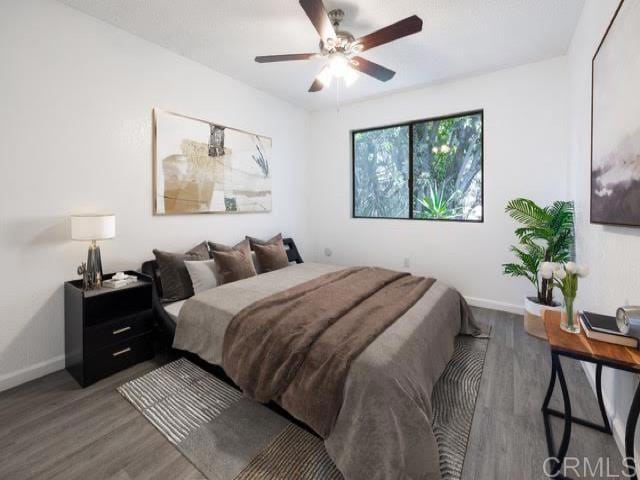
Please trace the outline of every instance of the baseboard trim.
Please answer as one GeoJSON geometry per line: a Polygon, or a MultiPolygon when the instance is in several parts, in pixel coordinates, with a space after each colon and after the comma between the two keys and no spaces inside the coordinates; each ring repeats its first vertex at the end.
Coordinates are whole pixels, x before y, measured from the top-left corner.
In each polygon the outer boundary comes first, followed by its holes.
{"type": "Polygon", "coordinates": [[[0,391],[4,391],[30,381],[60,370],[65,367],[65,355],[61,355],[50,359],[0,376],[0,391]]]}
{"type": "Polygon", "coordinates": [[[497,310],[520,315],[524,314],[524,305],[517,305],[491,300],[468,296],[465,296],[465,298],[470,305],[478,307],[497,310]]]}

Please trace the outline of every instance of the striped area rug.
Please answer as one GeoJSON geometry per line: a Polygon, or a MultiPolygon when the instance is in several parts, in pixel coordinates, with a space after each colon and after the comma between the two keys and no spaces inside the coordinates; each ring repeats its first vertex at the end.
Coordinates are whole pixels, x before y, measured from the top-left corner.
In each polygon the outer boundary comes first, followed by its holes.
{"type": "Polygon", "coordinates": [[[458,336],[456,340],[456,344],[453,356],[445,371],[434,387],[432,398],[434,409],[433,429],[439,447],[440,467],[443,480],[457,480],[461,478],[465,456],[484,364],[488,340],[458,336]]]}
{"type": "Polygon", "coordinates": [[[175,445],[185,439],[191,432],[220,415],[222,412],[242,398],[242,393],[203,370],[184,358],[182,358],[149,373],[120,387],[118,391],[175,445]]]}
{"type": "Polygon", "coordinates": [[[235,480],[291,479],[313,479],[342,480],[342,476],[327,455],[322,443],[318,438],[306,431],[290,423],[276,439],[257,455],[245,469],[237,476],[235,480]]]}
{"type": "MultiPolygon", "coordinates": [[[[341,475],[328,456],[320,439],[265,407],[244,397],[241,393],[182,357],[120,387],[118,391],[137,409],[210,480],[342,480],[341,475]]],[[[434,415],[433,427],[439,448],[441,469],[443,480],[459,480],[461,476],[488,340],[461,336],[457,338],[453,357],[434,389],[433,395],[434,415]]]]}

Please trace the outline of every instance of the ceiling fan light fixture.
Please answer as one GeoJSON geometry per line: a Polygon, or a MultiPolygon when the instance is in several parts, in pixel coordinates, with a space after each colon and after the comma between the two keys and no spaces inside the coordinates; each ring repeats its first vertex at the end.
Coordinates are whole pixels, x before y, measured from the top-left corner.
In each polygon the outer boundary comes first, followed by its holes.
{"type": "Polygon", "coordinates": [[[350,69],[349,64],[349,60],[344,54],[340,53],[334,53],[329,56],[329,60],[328,64],[331,71],[334,77],[339,78],[343,77],[347,72],[350,69]]]}
{"type": "Polygon", "coordinates": [[[356,55],[362,52],[364,48],[364,47],[362,44],[358,43],[352,43],[351,45],[350,43],[349,49],[352,54],[356,54],[356,55]]]}
{"type": "Polygon", "coordinates": [[[353,69],[354,68],[348,67],[346,72],[343,78],[344,78],[345,86],[349,87],[355,83],[359,77],[358,72],[353,69]]]}
{"type": "Polygon", "coordinates": [[[326,88],[330,86],[333,77],[331,69],[327,66],[325,66],[321,71],[317,77],[316,77],[319,82],[326,88]]]}

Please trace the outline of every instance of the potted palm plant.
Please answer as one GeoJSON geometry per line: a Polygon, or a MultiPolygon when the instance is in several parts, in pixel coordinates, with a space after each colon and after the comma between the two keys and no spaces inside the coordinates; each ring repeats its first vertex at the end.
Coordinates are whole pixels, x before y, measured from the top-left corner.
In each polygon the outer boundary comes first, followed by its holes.
{"type": "Polygon", "coordinates": [[[515,231],[519,244],[510,248],[517,258],[516,262],[503,264],[503,274],[515,277],[523,277],[530,281],[536,290],[536,296],[525,296],[525,330],[532,335],[542,338],[546,338],[540,312],[545,309],[560,309],[560,305],[554,301],[554,281],[540,274],[541,265],[546,262],[550,264],[563,264],[571,259],[574,249],[574,202],[564,201],[557,201],[546,207],[541,207],[531,200],[523,198],[518,198],[508,202],[505,212],[521,225],[515,231]]]}

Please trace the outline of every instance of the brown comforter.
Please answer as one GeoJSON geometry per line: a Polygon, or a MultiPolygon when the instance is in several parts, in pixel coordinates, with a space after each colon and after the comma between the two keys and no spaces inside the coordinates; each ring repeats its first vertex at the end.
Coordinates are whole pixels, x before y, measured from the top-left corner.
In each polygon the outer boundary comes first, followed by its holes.
{"type": "Polygon", "coordinates": [[[327,274],[265,298],[247,307],[234,316],[225,333],[222,362],[226,372],[246,394],[262,402],[275,400],[296,417],[302,420],[323,437],[329,436],[342,405],[344,386],[351,362],[379,335],[413,306],[433,284],[436,280],[379,268],[357,267],[327,274]]]}

